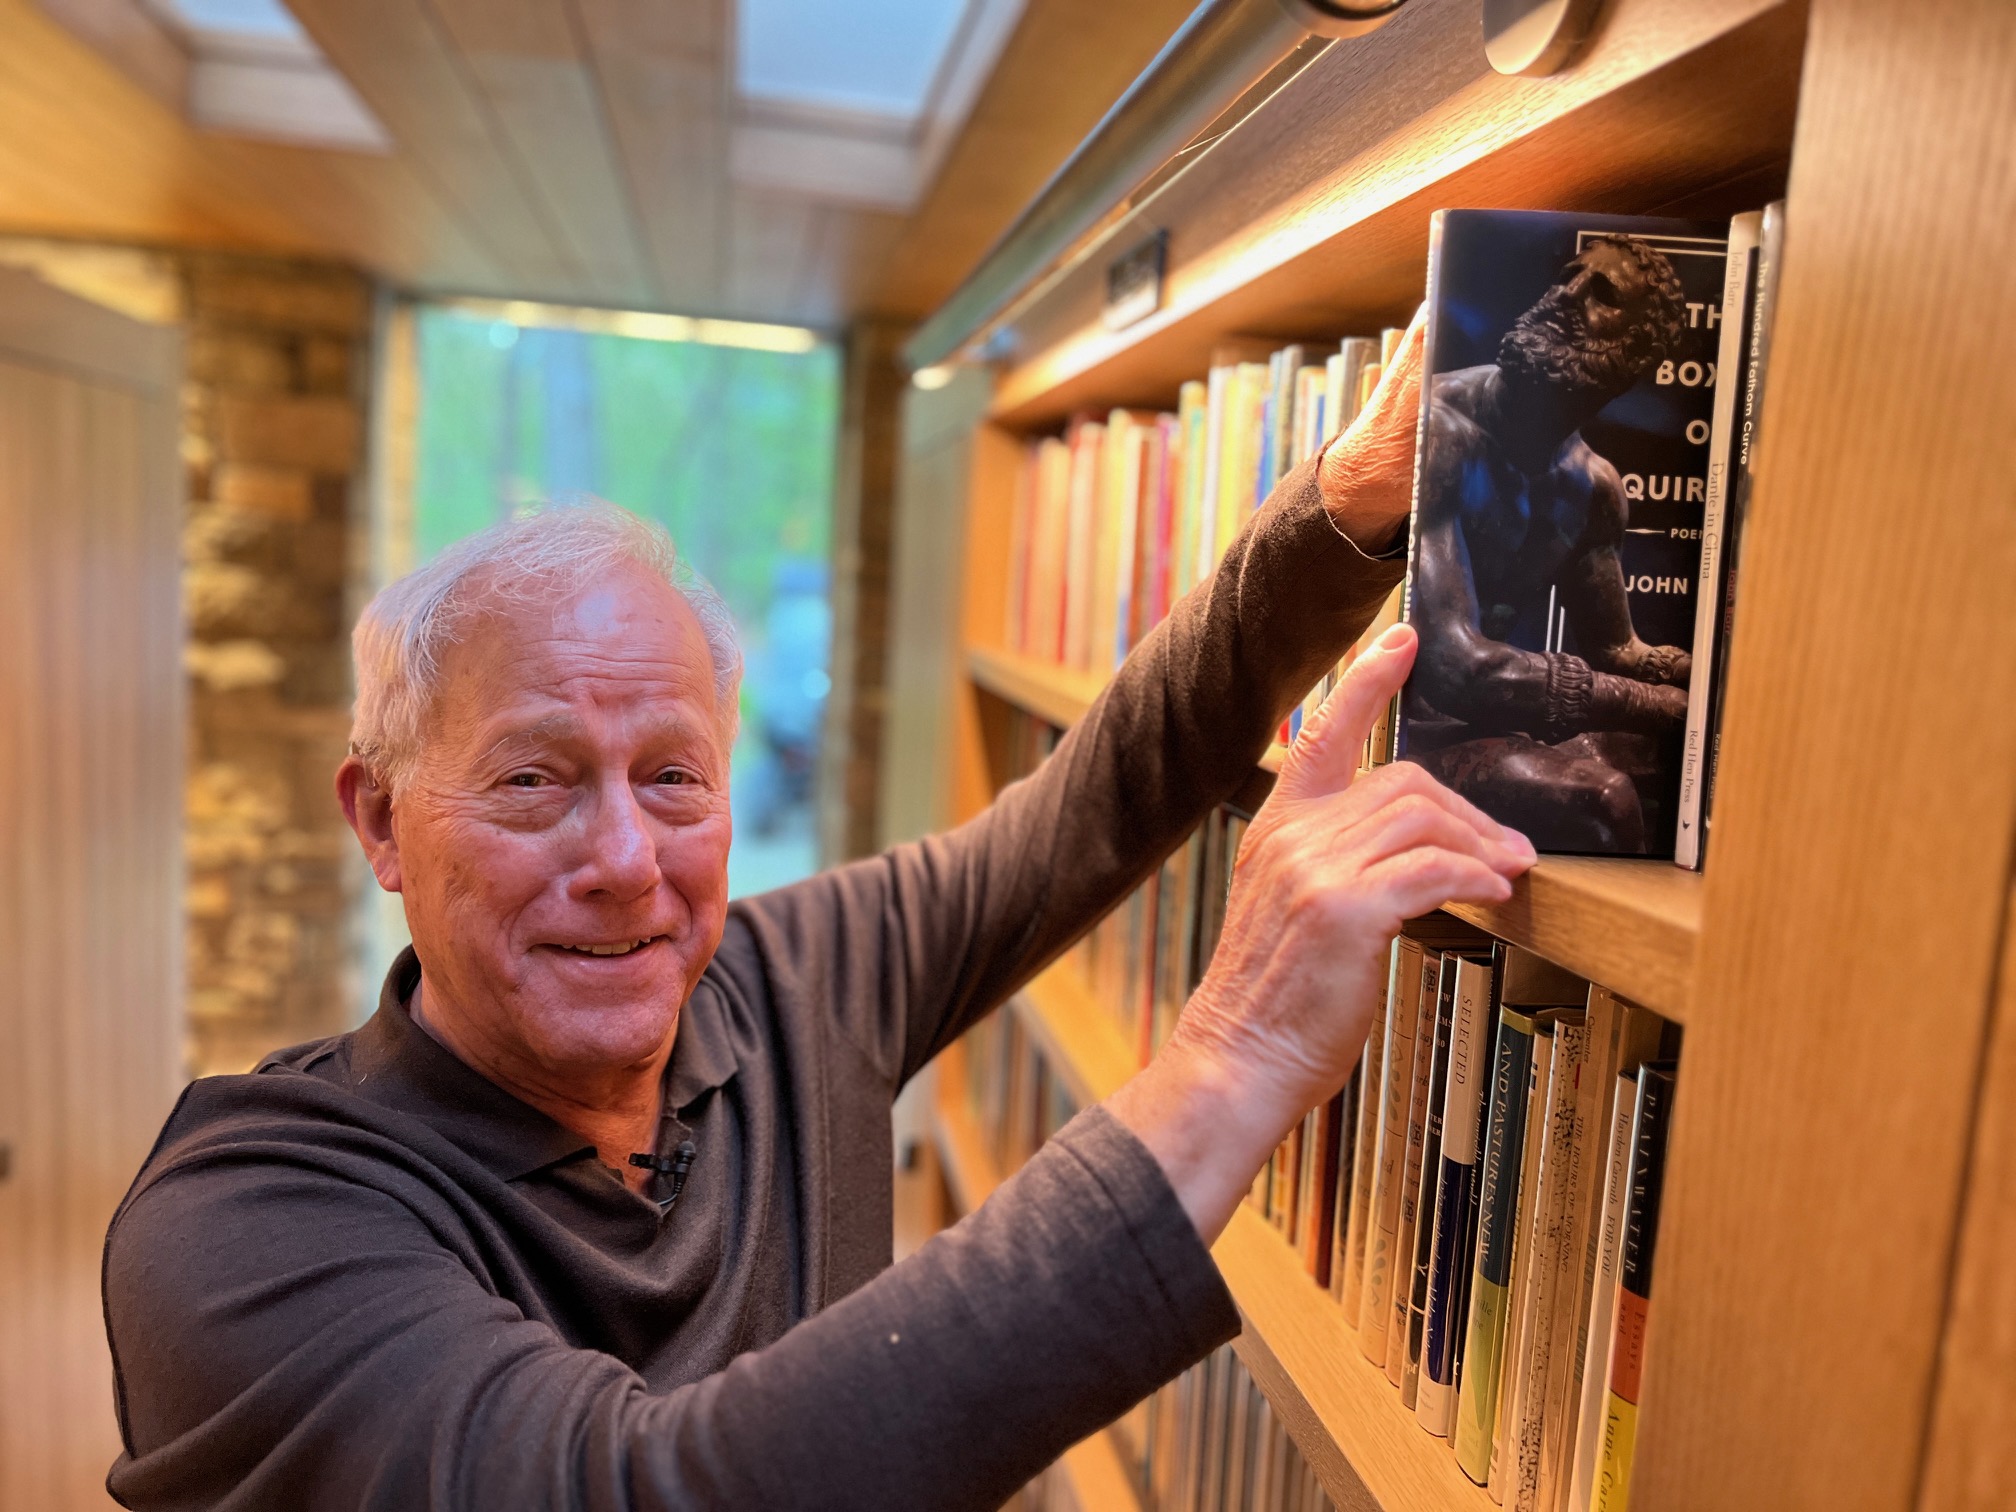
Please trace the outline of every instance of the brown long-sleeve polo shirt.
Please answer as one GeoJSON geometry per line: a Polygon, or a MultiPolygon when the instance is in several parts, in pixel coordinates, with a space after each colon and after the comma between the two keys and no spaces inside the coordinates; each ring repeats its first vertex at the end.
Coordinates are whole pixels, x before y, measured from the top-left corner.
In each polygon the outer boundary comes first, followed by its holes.
{"type": "Polygon", "coordinates": [[[372,1019],[357,1031],[275,1054],[249,1075],[203,1079],[186,1090],[106,1240],[105,1299],[125,1447],[108,1487],[129,1508],[629,1512],[633,1509],[991,1509],[1052,1458],[1237,1331],[1237,1315],[1203,1245],[1151,1154],[1101,1109],[1086,1111],[976,1213],[892,1267],[891,1101],[907,1079],[1140,882],[1251,769],[1283,712],[1365,626],[1401,569],[1358,552],[1329,523],[1308,465],[1287,478],[1210,582],[1182,601],[1043,768],[966,826],[731,906],[722,945],[684,1007],[667,1076],[665,1145],[690,1137],[696,1159],[671,1209],[630,1191],[583,1140],[486,1080],[413,1025],[405,1006],[425,963],[401,956],[372,1019]]]}

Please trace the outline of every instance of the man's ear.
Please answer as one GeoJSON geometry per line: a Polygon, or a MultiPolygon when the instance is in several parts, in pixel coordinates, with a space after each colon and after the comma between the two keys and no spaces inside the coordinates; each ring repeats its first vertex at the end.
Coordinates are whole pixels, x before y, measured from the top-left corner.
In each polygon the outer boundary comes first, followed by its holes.
{"type": "Polygon", "coordinates": [[[392,819],[392,794],[375,779],[358,755],[348,755],[336,774],[336,792],[348,823],[357,836],[376,879],[383,891],[401,893],[403,877],[392,819]]]}

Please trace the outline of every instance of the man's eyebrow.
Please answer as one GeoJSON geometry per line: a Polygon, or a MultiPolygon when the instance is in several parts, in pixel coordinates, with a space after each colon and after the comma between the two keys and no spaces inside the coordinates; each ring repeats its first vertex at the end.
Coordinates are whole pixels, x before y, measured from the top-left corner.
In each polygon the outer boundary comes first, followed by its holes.
{"type": "Polygon", "coordinates": [[[566,740],[579,734],[581,730],[580,721],[572,714],[557,712],[542,717],[527,724],[507,729],[490,742],[481,755],[485,760],[511,747],[566,740]]]}
{"type": "MultiPolygon", "coordinates": [[[[505,730],[489,743],[479,759],[489,760],[512,748],[564,742],[581,735],[584,727],[575,715],[565,712],[555,712],[528,723],[505,730]]],[[[653,718],[645,731],[647,738],[675,741],[686,741],[705,734],[705,726],[684,714],[668,713],[653,718]]]]}

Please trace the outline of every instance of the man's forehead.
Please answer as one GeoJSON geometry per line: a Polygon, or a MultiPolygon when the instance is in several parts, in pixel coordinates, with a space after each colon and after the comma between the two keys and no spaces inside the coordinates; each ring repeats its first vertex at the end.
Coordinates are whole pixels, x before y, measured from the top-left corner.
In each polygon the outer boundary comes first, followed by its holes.
{"type": "Polygon", "coordinates": [[[436,703],[454,724],[478,727],[487,739],[507,730],[557,732],[571,720],[576,729],[590,706],[622,705],[630,717],[692,722],[693,714],[711,711],[714,689],[711,650],[697,616],[676,589],[647,573],[622,573],[572,592],[536,597],[505,595],[476,609],[442,659],[436,703]]]}

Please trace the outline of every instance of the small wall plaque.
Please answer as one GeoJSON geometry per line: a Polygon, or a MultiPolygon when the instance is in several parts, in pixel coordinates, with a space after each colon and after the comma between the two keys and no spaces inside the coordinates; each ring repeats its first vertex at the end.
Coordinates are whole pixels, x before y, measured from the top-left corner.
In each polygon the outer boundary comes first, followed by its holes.
{"type": "Polygon", "coordinates": [[[1136,245],[1109,265],[1106,276],[1106,296],[1101,322],[1107,329],[1117,331],[1134,324],[1160,307],[1166,254],[1167,230],[1160,230],[1147,240],[1136,245]]]}
{"type": "Polygon", "coordinates": [[[1498,72],[1510,75],[1545,75],[1565,66],[1589,35],[1602,0],[1482,0],[1487,59],[1498,72]]]}

